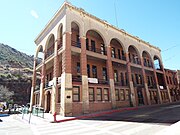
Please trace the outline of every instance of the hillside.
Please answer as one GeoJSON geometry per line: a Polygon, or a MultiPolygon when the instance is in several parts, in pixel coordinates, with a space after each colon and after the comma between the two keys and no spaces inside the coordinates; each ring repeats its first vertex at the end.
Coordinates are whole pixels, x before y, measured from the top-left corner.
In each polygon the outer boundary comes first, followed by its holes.
{"type": "Polygon", "coordinates": [[[1,43],[0,44],[0,66],[3,67],[8,65],[8,67],[15,68],[31,68],[32,70],[33,64],[33,56],[30,56],[15,49],[7,45],[5,45],[1,43]]]}

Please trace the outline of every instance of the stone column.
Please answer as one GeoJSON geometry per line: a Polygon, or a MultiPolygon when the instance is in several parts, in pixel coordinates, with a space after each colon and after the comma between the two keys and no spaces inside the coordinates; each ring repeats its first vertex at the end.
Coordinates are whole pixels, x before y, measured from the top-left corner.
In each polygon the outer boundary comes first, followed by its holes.
{"type": "Polygon", "coordinates": [[[129,58],[128,53],[125,53],[127,62],[127,69],[128,79],[130,91],[130,97],[129,95],[130,100],[129,98],[130,102],[130,106],[138,106],[136,105],[136,101],[134,87],[131,75],[131,70],[129,58]]]}
{"type": "Polygon", "coordinates": [[[71,36],[71,32],[65,32],[63,35],[63,43],[64,51],[62,53],[62,66],[61,85],[61,103],[60,114],[64,116],[72,116],[72,81],[71,64],[71,36]]]}
{"type": "Polygon", "coordinates": [[[107,71],[109,79],[110,91],[110,95],[111,97],[110,96],[112,104],[112,108],[116,108],[116,102],[115,91],[114,80],[113,73],[113,69],[111,57],[111,46],[109,46],[111,45],[107,46],[107,63],[106,61],[107,67],[107,71]]]}
{"type": "Polygon", "coordinates": [[[165,71],[163,65],[162,66],[163,76],[166,87],[168,93],[169,101],[169,102],[173,102],[172,101],[169,88],[167,83],[165,71]]]}
{"type": "Polygon", "coordinates": [[[44,105],[44,88],[45,84],[46,72],[45,57],[45,52],[44,55],[42,63],[41,76],[41,80],[40,89],[40,93],[39,106],[43,107],[44,105]]]}
{"type": "Polygon", "coordinates": [[[157,77],[156,70],[154,66],[154,63],[153,65],[153,69],[155,80],[158,93],[158,95],[159,103],[162,104],[162,99],[160,90],[157,77]]]}
{"type": "Polygon", "coordinates": [[[148,105],[151,105],[150,96],[150,94],[148,88],[147,80],[145,72],[144,65],[143,58],[141,58],[141,62],[142,70],[143,78],[145,89],[146,96],[146,100],[148,105]]]}
{"type": "Polygon", "coordinates": [[[36,85],[36,58],[34,58],[34,62],[33,71],[32,83],[31,92],[30,107],[30,110],[28,111],[32,112],[32,107],[34,103],[34,92],[36,85]]]}
{"type": "Polygon", "coordinates": [[[86,47],[86,39],[85,37],[81,37],[80,39],[81,43],[81,56],[80,60],[81,62],[80,66],[81,64],[81,68],[82,84],[82,98],[83,106],[82,104],[83,113],[86,114],[84,113],[89,113],[89,96],[88,87],[88,83],[87,68],[87,62],[86,47]]]}
{"type": "Polygon", "coordinates": [[[58,43],[56,40],[54,48],[54,70],[52,71],[54,71],[53,75],[53,79],[52,94],[52,113],[54,114],[56,111],[56,107],[58,95],[57,96],[58,92],[58,87],[57,82],[59,71],[59,64],[58,49],[58,43]]]}

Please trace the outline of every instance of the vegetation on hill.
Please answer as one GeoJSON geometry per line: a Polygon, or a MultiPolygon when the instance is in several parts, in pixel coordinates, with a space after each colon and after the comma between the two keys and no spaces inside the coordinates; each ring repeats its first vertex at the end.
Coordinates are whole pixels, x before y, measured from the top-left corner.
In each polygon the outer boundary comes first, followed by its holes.
{"type": "Polygon", "coordinates": [[[32,69],[33,65],[33,58],[34,60],[33,56],[30,56],[15,49],[7,45],[5,45],[1,43],[0,44],[0,63],[1,67],[4,66],[8,66],[14,68],[27,68],[27,67],[32,69]]]}

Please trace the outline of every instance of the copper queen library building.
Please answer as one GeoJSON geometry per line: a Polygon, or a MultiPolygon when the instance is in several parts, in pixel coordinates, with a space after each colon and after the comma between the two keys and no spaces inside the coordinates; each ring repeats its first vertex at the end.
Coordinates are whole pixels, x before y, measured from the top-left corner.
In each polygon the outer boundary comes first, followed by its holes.
{"type": "Polygon", "coordinates": [[[69,3],[65,2],[37,37],[35,40],[37,46],[35,55],[33,71],[33,75],[30,104],[31,108],[36,105],[44,108],[46,112],[55,113],[65,116],[74,116],[82,114],[123,107],[159,104],[171,102],[171,97],[166,78],[161,55],[161,50],[157,47],[153,46],[139,38],[130,34],[125,31],[114,26],[88,13],[81,8],[77,8],[69,3]],[[39,72],[41,76],[41,81],[38,85],[36,80],[39,72]],[[37,58],[41,56],[42,58],[40,63],[37,62],[37,58]]]}

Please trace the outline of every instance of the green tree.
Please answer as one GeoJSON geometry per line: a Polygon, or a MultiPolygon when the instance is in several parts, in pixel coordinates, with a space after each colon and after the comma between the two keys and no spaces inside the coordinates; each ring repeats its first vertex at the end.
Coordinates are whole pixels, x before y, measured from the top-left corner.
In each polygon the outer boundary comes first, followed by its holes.
{"type": "Polygon", "coordinates": [[[9,90],[6,86],[0,85],[0,101],[3,102],[12,102],[12,97],[14,94],[14,92],[9,91],[9,90]]]}

